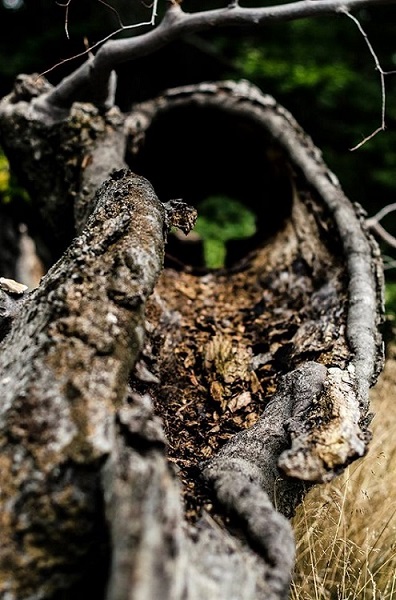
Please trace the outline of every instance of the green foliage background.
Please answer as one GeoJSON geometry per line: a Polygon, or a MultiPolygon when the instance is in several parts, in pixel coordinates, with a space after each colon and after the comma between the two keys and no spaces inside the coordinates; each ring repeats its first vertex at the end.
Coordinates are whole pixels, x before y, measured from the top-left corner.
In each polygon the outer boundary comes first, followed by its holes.
{"type": "MultiPolygon", "coordinates": [[[[387,131],[377,136],[358,150],[351,153],[351,149],[381,124],[381,97],[380,78],[366,43],[354,23],[344,15],[275,24],[249,37],[238,35],[237,41],[224,36],[218,43],[242,75],[270,94],[289,109],[322,150],[326,161],[339,178],[348,196],[371,212],[390,202],[395,201],[396,181],[396,77],[386,77],[387,96],[386,117],[387,131]]],[[[379,7],[354,12],[366,31],[384,70],[394,70],[396,61],[396,7],[379,7]]]]}

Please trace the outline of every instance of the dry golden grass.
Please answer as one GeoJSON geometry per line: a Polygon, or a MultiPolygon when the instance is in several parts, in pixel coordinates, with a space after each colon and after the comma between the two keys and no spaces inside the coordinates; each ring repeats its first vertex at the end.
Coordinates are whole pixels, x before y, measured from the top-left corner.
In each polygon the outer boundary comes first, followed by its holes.
{"type": "Polygon", "coordinates": [[[308,494],[293,521],[297,545],[297,559],[290,600],[396,600],[396,347],[388,351],[385,368],[371,395],[371,406],[375,416],[372,423],[373,438],[368,455],[350,466],[344,474],[329,484],[315,488],[308,494]]]}

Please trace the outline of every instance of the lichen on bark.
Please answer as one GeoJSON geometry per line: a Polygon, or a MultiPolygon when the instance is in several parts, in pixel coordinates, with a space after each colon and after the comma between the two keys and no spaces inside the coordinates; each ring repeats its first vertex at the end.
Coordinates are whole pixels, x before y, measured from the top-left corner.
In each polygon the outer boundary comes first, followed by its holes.
{"type": "Polygon", "coordinates": [[[89,588],[89,564],[99,564],[103,574],[98,595],[112,600],[195,599],[204,597],[277,600],[287,598],[294,553],[293,535],[287,519],[311,483],[329,479],[366,451],[369,436],[368,391],[381,367],[381,266],[377,247],[366,230],[361,210],[351,205],[309,138],[286,110],[248,83],[220,82],[170,90],[157,99],[134,107],[129,116],[81,103],[61,112],[44,101],[51,88],[38,79],[19,78],[15,91],[0,103],[0,134],[6,150],[28,182],[53,257],[62,254],[35,289],[9,310],[8,297],[2,299],[10,318],[0,348],[2,404],[0,410],[1,514],[0,591],[11,600],[52,599],[65,592],[82,599],[89,588]],[[165,245],[171,225],[189,232],[197,213],[178,199],[194,204],[223,182],[252,207],[259,196],[258,232],[224,270],[209,271],[188,265],[186,245],[176,261],[167,253],[165,245]],[[225,152],[224,168],[212,161],[217,152],[225,152]]]}

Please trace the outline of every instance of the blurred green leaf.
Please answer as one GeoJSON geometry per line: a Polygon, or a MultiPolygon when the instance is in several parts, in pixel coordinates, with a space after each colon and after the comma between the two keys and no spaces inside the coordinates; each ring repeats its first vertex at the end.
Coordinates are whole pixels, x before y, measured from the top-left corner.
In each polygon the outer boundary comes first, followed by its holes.
{"type": "Polygon", "coordinates": [[[25,201],[29,201],[29,196],[26,190],[20,186],[16,179],[10,170],[9,163],[0,146],[0,201],[3,203],[10,203],[14,199],[19,199],[25,201]]]}
{"type": "Polygon", "coordinates": [[[197,205],[198,215],[195,230],[202,238],[204,246],[204,255],[205,263],[208,268],[220,268],[225,265],[226,253],[226,241],[233,239],[240,239],[250,237],[256,232],[256,225],[254,213],[245,207],[241,202],[226,196],[210,196],[197,205]]]}
{"type": "Polygon", "coordinates": [[[0,195],[3,201],[8,201],[10,193],[9,191],[10,181],[10,176],[9,165],[8,161],[3,153],[0,148],[0,195]]]}
{"type": "Polygon", "coordinates": [[[385,305],[387,314],[396,315],[396,282],[387,282],[385,288],[385,305]]]}

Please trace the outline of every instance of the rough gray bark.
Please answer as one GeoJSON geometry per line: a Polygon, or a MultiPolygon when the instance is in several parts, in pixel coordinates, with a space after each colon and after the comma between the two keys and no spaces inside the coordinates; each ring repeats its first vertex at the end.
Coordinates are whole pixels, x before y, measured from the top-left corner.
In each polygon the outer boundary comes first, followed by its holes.
{"type": "MultiPolygon", "coordinates": [[[[1,481],[0,595],[9,600],[35,599],[85,597],[89,564],[99,564],[104,576],[96,595],[112,600],[161,598],[286,599],[294,557],[293,533],[287,520],[311,483],[328,480],[365,452],[369,438],[368,387],[374,383],[383,361],[378,327],[381,319],[382,285],[379,251],[366,230],[361,209],[351,205],[315,147],[286,110],[251,85],[228,82],[172,90],[155,100],[135,107],[128,117],[113,109],[104,115],[89,105],[75,104],[69,113],[40,111],[41,96],[49,88],[31,78],[20,78],[17,89],[0,104],[0,133],[6,152],[23,173],[46,226],[50,228],[49,243],[70,246],[34,290],[12,307],[12,327],[0,346],[2,405],[0,411],[1,481]],[[148,180],[123,168],[127,164],[140,173],[146,168],[155,181],[160,165],[152,159],[169,116],[176,119],[185,109],[195,111],[199,130],[215,139],[217,116],[234,125],[233,135],[258,136],[265,156],[276,158],[264,175],[285,181],[282,213],[273,229],[265,230],[265,205],[259,215],[261,234],[252,253],[231,268],[201,276],[190,269],[162,269],[167,232],[173,224],[189,232],[196,212],[180,202],[160,203],[148,180]],[[174,427],[191,398],[202,415],[192,428],[206,436],[208,415],[216,414],[219,425],[211,429],[214,446],[197,446],[196,483],[178,458],[174,427]],[[190,485],[204,497],[193,518],[185,517],[182,496],[190,485]],[[231,420],[239,433],[227,434],[231,420]],[[255,411],[242,413],[247,402],[255,411]],[[272,381],[264,379],[270,364],[272,381]]],[[[180,138],[166,138],[169,153],[154,186],[169,191],[161,200],[171,200],[175,174],[170,169],[180,138]]],[[[249,190],[249,172],[236,175],[232,165],[227,174],[242,192],[249,190]]],[[[207,182],[199,163],[198,176],[185,190],[186,199],[207,182]]],[[[191,443],[191,433],[181,423],[179,451],[191,443]]]]}

